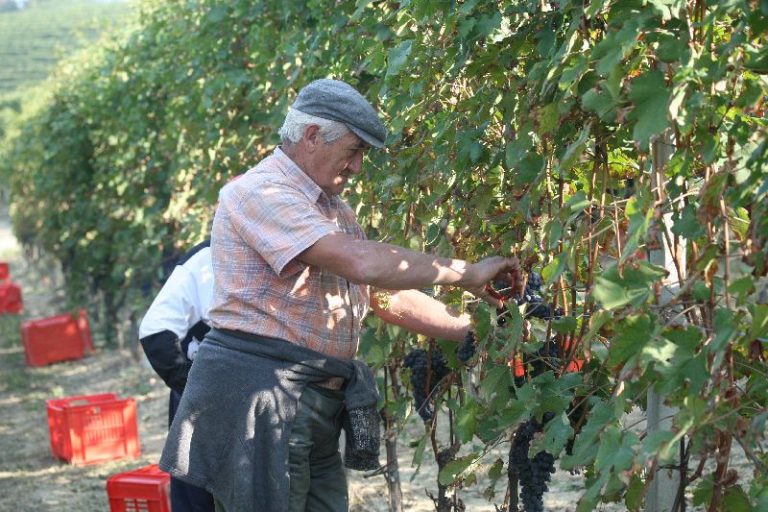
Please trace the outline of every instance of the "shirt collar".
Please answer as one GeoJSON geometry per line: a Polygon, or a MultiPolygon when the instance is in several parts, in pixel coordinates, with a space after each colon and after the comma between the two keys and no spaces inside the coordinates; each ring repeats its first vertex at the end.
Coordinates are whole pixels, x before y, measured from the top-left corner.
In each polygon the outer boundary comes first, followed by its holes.
{"type": "Polygon", "coordinates": [[[323,191],[299,166],[278,147],[274,151],[273,155],[278,161],[284,173],[299,189],[303,193],[315,204],[323,197],[329,204],[331,201],[323,191]]]}

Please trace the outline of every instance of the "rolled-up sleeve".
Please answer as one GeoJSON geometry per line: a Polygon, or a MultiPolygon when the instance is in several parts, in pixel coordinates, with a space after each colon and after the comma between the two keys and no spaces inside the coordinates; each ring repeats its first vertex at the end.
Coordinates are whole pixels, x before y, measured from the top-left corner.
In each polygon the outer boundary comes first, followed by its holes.
{"type": "Polygon", "coordinates": [[[223,198],[222,206],[228,209],[229,218],[233,229],[243,239],[245,243],[261,255],[278,276],[290,275],[304,268],[303,264],[293,261],[297,256],[323,237],[340,230],[336,223],[324,215],[316,205],[308,203],[303,192],[283,184],[269,186],[258,194],[258,198],[252,198],[250,193],[231,199],[232,205],[227,207],[228,198],[223,198]]]}

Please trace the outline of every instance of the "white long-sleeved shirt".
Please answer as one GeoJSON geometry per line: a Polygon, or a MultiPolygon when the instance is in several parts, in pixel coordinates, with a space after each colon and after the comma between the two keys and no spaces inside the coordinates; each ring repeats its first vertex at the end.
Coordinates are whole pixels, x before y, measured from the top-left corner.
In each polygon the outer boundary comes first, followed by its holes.
{"type": "MultiPolygon", "coordinates": [[[[204,247],[197,252],[181,265],[176,266],[172,273],[148,309],[140,324],[139,339],[167,330],[174,333],[178,338],[183,339],[191,328],[201,321],[210,326],[209,313],[213,292],[213,276],[210,247],[204,247]]],[[[188,359],[193,359],[199,344],[199,340],[192,340],[187,351],[188,359]]]]}

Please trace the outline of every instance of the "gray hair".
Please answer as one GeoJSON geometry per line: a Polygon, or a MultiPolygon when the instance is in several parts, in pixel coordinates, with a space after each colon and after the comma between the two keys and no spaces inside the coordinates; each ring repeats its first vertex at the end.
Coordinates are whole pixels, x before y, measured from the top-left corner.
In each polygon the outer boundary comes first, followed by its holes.
{"type": "Polygon", "coordinates": [[[337,121],[330,120],[307,114],[293,108],[291,108],[287,114],[283,124],[279,131],[280,138],[284,144],[294,144],[298,142],[302,139],[306,127],[310,125],[317,125],[319,128],[319,132],[326,144],[332,143],[347,134],[349,130],[345,124],[337,121]]]}

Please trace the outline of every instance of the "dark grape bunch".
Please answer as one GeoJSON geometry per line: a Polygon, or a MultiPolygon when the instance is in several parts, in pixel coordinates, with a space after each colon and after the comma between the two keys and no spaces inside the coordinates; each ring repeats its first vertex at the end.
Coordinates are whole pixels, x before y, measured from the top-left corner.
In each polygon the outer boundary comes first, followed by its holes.
{"type": "Polygon", "coordinates": [[[545,303],[541,294],[541,289],[543,285],[543,279],[539,273],[532,271],[529,274],[525,289],[522,296],[514,297],[518,305],[525,303],[526,307],[525,313],[527,317],[533,317],[548,320],[553,318],[557,318],[563,315],[562,308],[555,308],[545,303]]]}
{"type": "Polygon", "coordinates": [[[582,429],[588,414],[588,408],[587,401],[582,397],[580,398],[575,398],[571,403],[568,409],[567,414],[570,425],[574,432],[573,434],[566,443],[565,450],[566,454],[573,455],[573,449],[576,437],[582,429]]]}
{"type": "MultiPolygon", "coordinates": [[[[494,288],[508,291],[501,294],[508,300],[512,300],[518,305],[526,304],[525,313],[525,317],[533,317],[547,320],[561,317],[564,314],[562,308],[554,308],[550,305],[545,303],[541,293],[541,289],[543,285],[543,279],[541,275],[534,271],[530,271],[525,289],[521,295],[514,294],[514,291],[510,289],[507,283],[499,282],[494,282],[494,288]]],[[[507,322],[505,317],[506,305],[501,308],[497,309],[498,321],[498,326],[502,326],[507,322]]]]}
{"type": "Polygon", "coordinates": [[[464,339],[459,346],[457,352],[457,357],[461,362],[466,364],[474,355],[476,350],[476,340],[475,335],[473,331],[469,330],[466,335],[464,339]]]}
{"type": "Polygon", "coordinates": [[[457,450],[453,447],[442,448],[437,454],[436,459],[439,469],[443,469],[446,465],[455,459],[456,451],[457,450]]]}
{"type": "MultiPolygon", "coordinates": [[[[542,431],[544,425],[532,419],[521,424],[516,431],[510,450],[508,471],[517,473],[519,483],[521,487],[520,495],[524,512],[544,512],[543,495],[548,489],[548,484],[551,474],[555,472],[554,456],[544,451],[539,452],[531,459],[528,454],[531,442],[537,432],[542,431]]],[[[549,419],[547,414],[544,419],[544,423],[549,419]]]]}
{"type": "Polygon", "coordinates": [[[404,366],[411,370],[410,380],[415,406],[420,417],[426,422],[431,421],[434,415],[434,404],[430,397],[432,393],[442,379],[447,376],[450,372],[443,355],[439,350],[434,350],[430,353],[420,348],[416,348],[407,354],[404,360],[404,366]]]}
{"type": "Polygon", "coordinates": [[[530,363],[532,376],[536,376],[549,370],[557,368],[560,363],[558,345],[557,341],[555,337],[551,337],[547,342],[546,341],[534,356],[526,356],[530,363]]]}

